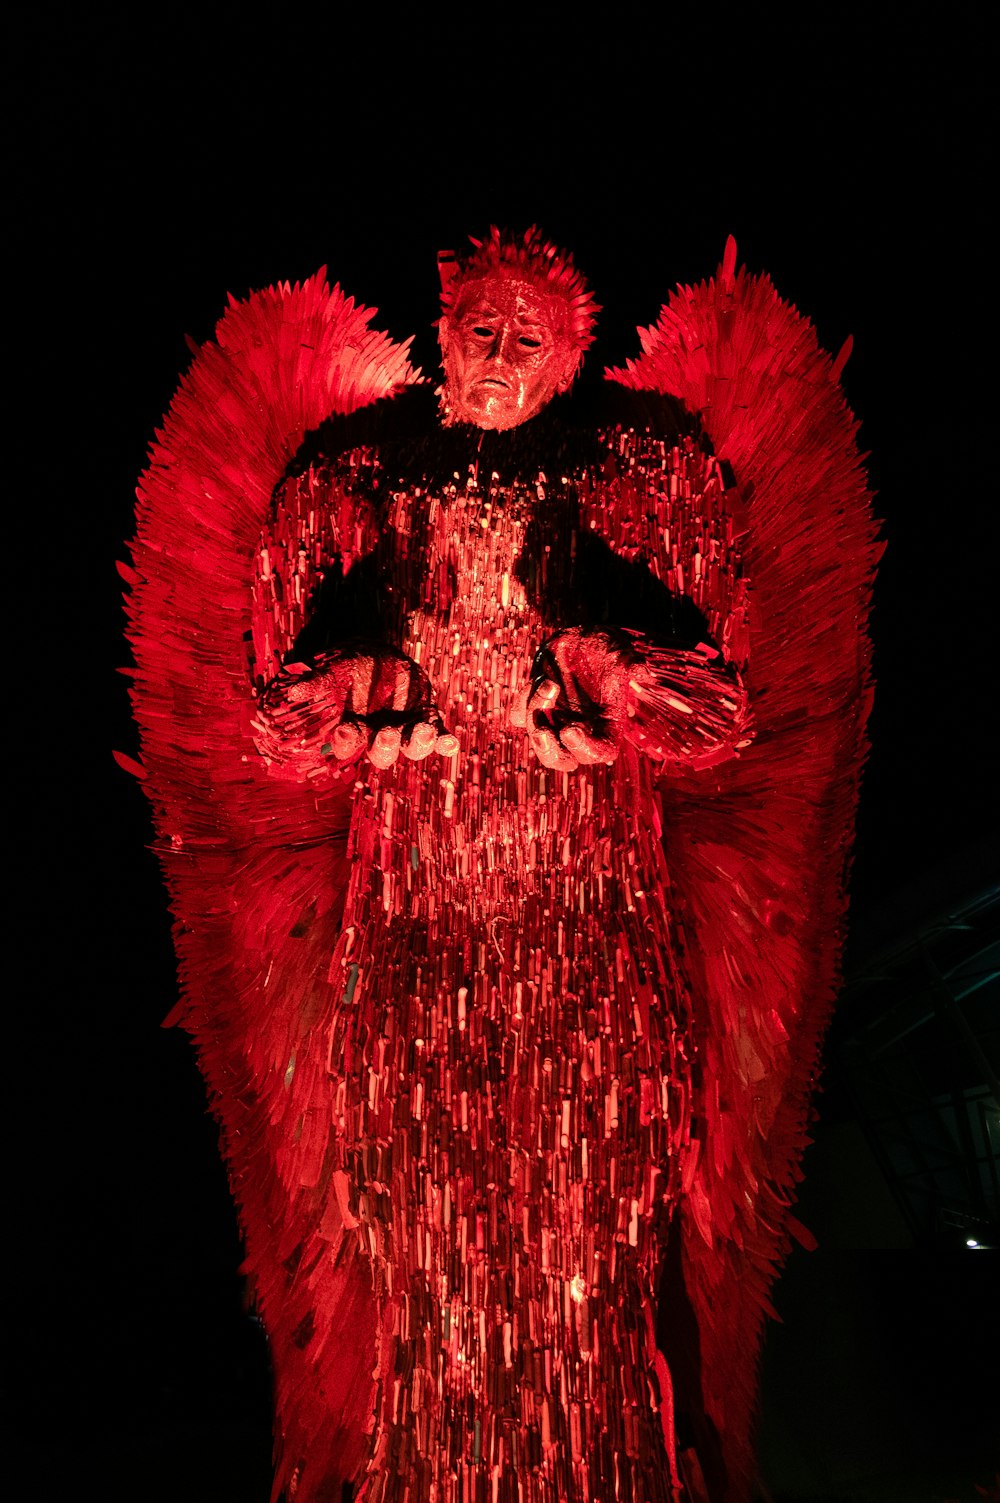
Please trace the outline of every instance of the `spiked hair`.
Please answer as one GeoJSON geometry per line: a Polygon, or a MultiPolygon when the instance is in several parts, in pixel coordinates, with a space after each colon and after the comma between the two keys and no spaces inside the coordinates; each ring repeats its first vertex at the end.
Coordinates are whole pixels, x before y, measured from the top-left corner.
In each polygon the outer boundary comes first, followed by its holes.
{"type": "Polygon", "coordinates": [[[544,238],[536,226],[532,226],[521,236],[511,231],[491,226],[488,239],[481,241],[469,236],[473,250],[463,253],[447,250],[438,253],[443,315],[453,310],[461,285],[493,276],[503,276],[530,283],[547,296],[558,297],[567,309],[566,334],[581,353],[593,343],[593,329],[599,309],[583,277],[574,265],[571,255],[544,238]]]}

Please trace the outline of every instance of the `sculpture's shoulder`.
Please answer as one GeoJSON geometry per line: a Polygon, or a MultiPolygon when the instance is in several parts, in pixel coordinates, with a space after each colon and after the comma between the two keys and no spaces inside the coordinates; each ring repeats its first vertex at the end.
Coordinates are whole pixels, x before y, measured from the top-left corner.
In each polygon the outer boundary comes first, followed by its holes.
{"type": "Polygon", "coordinates": [[[293,479],[311,471],[335,474],[350,467],[351,456],[359,451],[376,451],[386,453],[402,446],[426,442],[439,429],[438,406],[436,397],[429,383],[411,386],[345,414],[334,414],[307,434],[286,469],[282,482],[293,479]]]}
{"type": "Polygon", "coordinates": [[[604,379],[583,385],[572,395],[566,416],[574,425],[604,434],[620,430],[647,433],[668,442],[676,442],[689,437],[702,444],[707,442],[698,416],[688,410],[678,397],[663,393],[629,388],[613,380],[604,379]]]}

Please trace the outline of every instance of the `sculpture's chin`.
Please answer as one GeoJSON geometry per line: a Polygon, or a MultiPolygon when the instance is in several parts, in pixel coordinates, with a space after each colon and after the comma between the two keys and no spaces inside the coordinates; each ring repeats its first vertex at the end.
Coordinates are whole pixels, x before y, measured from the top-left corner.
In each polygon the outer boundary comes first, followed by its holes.
{"type": "Polygon", "coordinates": [[[500,430],[514,427],[524,420],[521,407],[514,401],[491,396],[480,400],[467,401],[460,404],[461,420],[484,429],[500,430]]]}
{"type": "Polygon", "coordinates": [[[467,402],[457,404],[454,420],[487,430],[498,431],[510,430],[526,422],[535,416],[545,403],[522,404],[515,401],[491,399],[483,403],[467,402]]]}
{"type": "Polygon", "coordinates": [[[526,421],[527,415],[518,412],[512,415],[502,414],[485,414],[469,417],[468,421],[474,425],[487,430],[502,431],[511,429],[526,421]]]}

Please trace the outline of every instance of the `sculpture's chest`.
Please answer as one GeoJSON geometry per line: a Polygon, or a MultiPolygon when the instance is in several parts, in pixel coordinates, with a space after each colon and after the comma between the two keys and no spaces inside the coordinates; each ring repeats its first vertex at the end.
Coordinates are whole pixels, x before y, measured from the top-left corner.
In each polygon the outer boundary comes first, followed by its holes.
{"type": "Polygon", "coordinates": [[[391,499],[383,541],[382,581],[395,639],[428,676],[443,710],[453,712],[459,722],[487,720],[505,723],[512,697],[523,682],[542,633],[540,619],[529,598],[530,568],[525,571],[525,544],[537,496],[514,487],[470,488],[442,496],[399,491],[391,499]]]}

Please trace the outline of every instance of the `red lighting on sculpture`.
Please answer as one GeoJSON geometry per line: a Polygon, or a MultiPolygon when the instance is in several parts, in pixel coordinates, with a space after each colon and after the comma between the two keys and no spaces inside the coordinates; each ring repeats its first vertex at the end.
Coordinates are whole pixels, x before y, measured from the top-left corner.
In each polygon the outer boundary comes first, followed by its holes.
{"type": "Polygon", "coordinates": [[[276,1378],[277,1495],[315,1503],[355,1480],[368,1503],[747,1498],[758,1349],[771,1280],[797,1224],[788,1214],[819,1045],[835,989],[846,873],[870,689],[865,619],[877,549],[851,415],[811,327],[763,280],[736,271],[732,245],[715,281],[674,294],[628,368],[608,374],[632,419],[580,424],[562,411],[598,311],[570,258],[536,234],[493,234],[442,265],[444,385],[437,398],[364,311],[319,278],[234,301],[181,385],[141,486],[131,613],[143,758],[177,924],[183,1006],[215,1103],[276,1378]],[[697,1337],[655,1334],[667,1251],[697,1337]]]}

